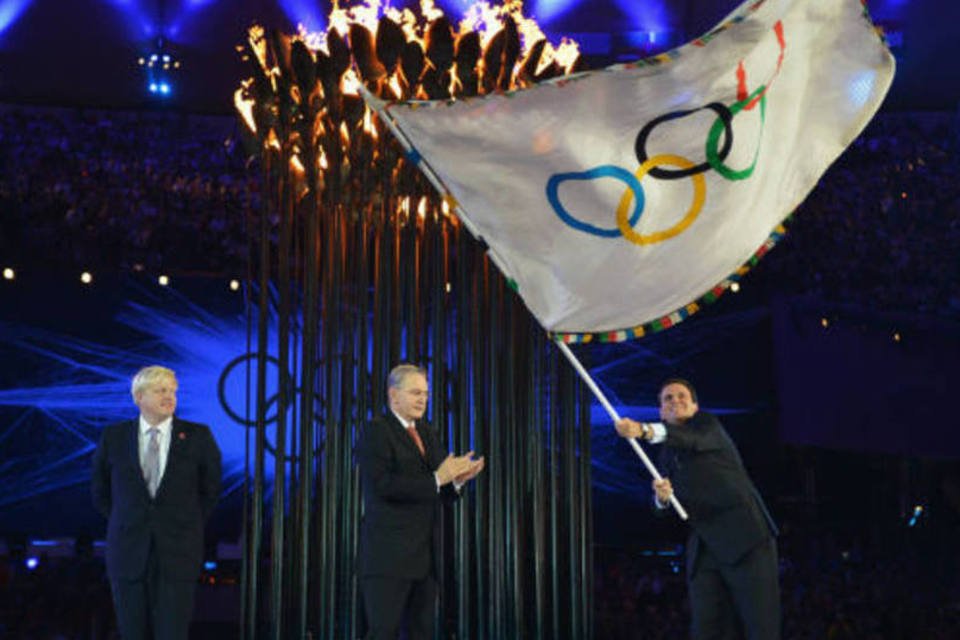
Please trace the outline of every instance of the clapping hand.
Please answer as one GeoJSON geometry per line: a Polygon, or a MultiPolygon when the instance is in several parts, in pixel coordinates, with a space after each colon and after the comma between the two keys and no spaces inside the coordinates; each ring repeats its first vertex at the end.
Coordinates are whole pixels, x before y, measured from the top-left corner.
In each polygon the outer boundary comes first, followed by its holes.
{"type": "Polygon", "coordinates": [[[453,479],[458,486],[461,486],[473,479],[483,470],[485,463],[485,458],[482,456],[476,459],[473,459],[474,451],[469,451],[464,457],[468,459],[471,465],[464,471],[453,479]]]}

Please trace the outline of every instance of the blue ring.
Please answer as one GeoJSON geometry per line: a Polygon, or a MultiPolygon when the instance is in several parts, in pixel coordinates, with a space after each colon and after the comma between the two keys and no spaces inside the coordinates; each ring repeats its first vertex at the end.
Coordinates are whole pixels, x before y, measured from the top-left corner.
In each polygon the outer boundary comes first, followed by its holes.
{"type": "Polygon", "coordinates": [[[615,178],[623,181],[634,194],[635,206],[632,214],[628,221],[632,228],[640,218],[645,202],[644,191],[638,179],[630,172],[620,167],[613,165],[602,165],[584,172],[572,172],[555,174],[549,178],[546,187],[546,196],[558,216],[566,223],[575,229],[594,235],[611,238],[622,236],[619,228],[608,229],[596,226],[579,220],[574,217],[564,208],[559,199],[558,192],[559,185],[566,180],[584,180],[604,177],[615,178]]]}

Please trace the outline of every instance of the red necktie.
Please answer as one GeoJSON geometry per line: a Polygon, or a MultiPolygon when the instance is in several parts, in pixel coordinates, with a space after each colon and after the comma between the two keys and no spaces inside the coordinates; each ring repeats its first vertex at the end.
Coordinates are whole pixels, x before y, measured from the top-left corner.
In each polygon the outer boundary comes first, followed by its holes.
{"type": "Polygon", "coordinates": [[[422,457],[425,457],[425,448],[423,443],[417,431],[414,423],[405,429],[407,433],[414,442],[418,449],[422,457]]]}

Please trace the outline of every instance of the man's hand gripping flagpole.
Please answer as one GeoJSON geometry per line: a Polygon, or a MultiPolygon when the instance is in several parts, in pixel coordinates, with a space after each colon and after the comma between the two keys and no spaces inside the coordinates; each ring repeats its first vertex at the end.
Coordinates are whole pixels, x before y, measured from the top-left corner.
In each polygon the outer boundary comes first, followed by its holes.
{"type": "MultiPolygon", "coordinates": [[[[561,339],[554,337],[555,343],[597,398],[615,423],[620,420],[620,416],[610,403],[587,371],[569,348],[561,339]]],[[[627,438],[628,441],[654,479],[659,480],[663,478],[638,442],[636,438],[627,438]]],[[[679,502],[674,494],[670,495],[670,503],[676,511],[679,517],[684,520],[688,520],[688,514],[679,502]]]]}

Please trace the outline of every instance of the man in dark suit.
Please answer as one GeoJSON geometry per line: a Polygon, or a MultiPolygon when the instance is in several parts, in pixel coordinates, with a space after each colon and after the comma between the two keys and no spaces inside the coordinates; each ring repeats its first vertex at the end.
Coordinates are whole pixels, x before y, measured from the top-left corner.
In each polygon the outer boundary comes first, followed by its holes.
{"type": "Polygon", "coordinates": [[[92,491],[96,508],[108,518],[106,562],[121,638],[126,639],[187,640],[195,587],[202,566],[205,522],[219,499],[222,457],[208,426],[175,419],[177,381],[173,370],[151,365],[137,372],[130,388],[141,417],[104,428],[93,462],[92,491]]]}
{"type": "Polygon", "coordinates": [[[692,613],[692,632],[695,639],[748,638],[752,640],[778,640],[780,636],[780,609],[777,550],[775,540],[777,530],[759,494],[748,476],[736,447],[717,418],[699,410],[695,388],[685,380],[673,377],[662,385],[659,398],[662,423],[643,424],[624,417],[615,426],[620,436],[642,438],[655,443],[663,442],[661,461],[664,477],[653,483],[658,508],[666,508],[673,492],[688,512],[691,529],[687,545],[687,577],[692,613]]]}
{"type": "Polygon", "coordinates": [[[484,457],[474,460],[472,451],[462,456],[446,454],[434,431],[422,422],[429,394],[425,369],[403,363],[392,370],[387,380],[389,411],[366,426],[358,444],[358,459],[363,492],[364,508],[357,567],[370,640],[395,640],[405,615],[409,640],[432,640],[434,635],[437,590],[437,553],[440,505],[457,499],[461,487],[480,473],[484,465],[484,457]]]}

